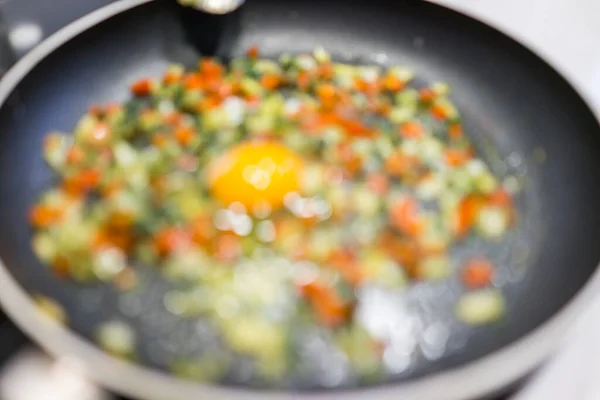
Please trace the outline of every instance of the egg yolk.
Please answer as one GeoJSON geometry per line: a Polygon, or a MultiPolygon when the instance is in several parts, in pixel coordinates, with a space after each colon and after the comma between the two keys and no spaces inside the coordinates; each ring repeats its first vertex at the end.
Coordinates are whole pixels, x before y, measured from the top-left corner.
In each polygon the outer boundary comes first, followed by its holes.
{"type": "Polygon", "coordinates": [[[298,190],[300,173],[302,166],[302,160],[294,153],[278,142],[270,141],[257,141],[243,143],[229,150],[212,162],[208,169],[208,182],[213,196],[221,202],[228,205],[235,202],[241,202],[250,212],[258,207],[269,206],[273,211],[283,205],[285,195],[298,190]]]}

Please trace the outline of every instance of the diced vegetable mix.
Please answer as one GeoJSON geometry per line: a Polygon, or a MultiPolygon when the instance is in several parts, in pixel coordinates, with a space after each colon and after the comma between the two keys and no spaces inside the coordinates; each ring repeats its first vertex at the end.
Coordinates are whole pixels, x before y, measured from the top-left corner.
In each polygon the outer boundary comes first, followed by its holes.
{"type": "MultiPolygon", "coordinates": [[[[412,71],[399,67],[357,66],[333,62],[327,52],[318,48],[313,55],[282,55],[278,61],[261,59],[255,46],[228,66],[208,57],[199,61],[197,71],[186,72],[180,64],[169,67],[161,79],[141,79],[131,86],[132,99],[125,103],[92,106],[71,134],[52,132],[44,140],[44,157],[59,177],[56,186],[43,194],[28,216],[35,230],[32,247],[41,260],[51,266],[57,275],[80,281],[112,281],[122,290],[135,289],[137,264],[150,264],[161,270],[167,280],[192,283],[193,291],[169,294],[165,307],[183,316],[207,316],[222,333],[222,337],[233,350],[256,359],[265,376],[280,376],[289,366],[289,334],[295,323],[310,323],[337,334],[337,342],[359,375],[373,372],[381,362],[381,347],[352,317],[358,301],[354,289],[366,284],[399,289],[413,281],[446,279],[454,270],[447,251],[473,233],[491,241],[501,239],[515,219],[511,197],[477,154],[462,130],[460,115],[448,96],[451,88],[441,82],[421,89],[411,85],[412,71]]],[[[483,257],[470,260],[461,271],[465,287],[479,290],[466,295],[456,306],[457,317],[471,324],[489,323],[500,317],[505,304],[500,293],[489,288],[495,266],[483,257]]],[[[97,338],[109,352],[130,358],[135,342],[132,332],[119,321],[102,326],[97,338]]],[[[188,375],[216,376],[214,368],[199,372],[198,367],[179,362],[177,369],[188,375]]]]}

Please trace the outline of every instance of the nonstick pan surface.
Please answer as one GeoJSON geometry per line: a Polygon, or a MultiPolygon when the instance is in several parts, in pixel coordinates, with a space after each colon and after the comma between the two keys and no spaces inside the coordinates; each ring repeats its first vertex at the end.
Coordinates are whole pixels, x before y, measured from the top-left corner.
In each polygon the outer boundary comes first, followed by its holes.
{"type": "MultiPolygon", "coordinates": [[[[525,374],[545,357],[572,317],[598,284],[598,276],[593,277],[600,255],[600,213],[596,212],[600,178],[600,130],[594,114],[567,81],[529,50],[498,31],[468,17],[430,3],[402,0],[392,2],[376,1],[251,0],[233,15],[211,17],[177,6],[173,0],[124,0],[90,15],[59,32],[22,60],[0,83],[0,245],[0,300],[19,325],[50,351],[63,357],[73,356],[92,377],[118,391],[145,398],[170,399],[288,396],[372,396],[419,399],[458,399],[485,395],[506,385],[525,374]],[[104,286],[82,287],[56,278],[37,261],[30,249],[30,231],[26,221],[27,210],[42,190],[51,184],[53,178],[39,154],[43,137],[50,130],[70,131],[89,104],[126,99],[129,83],[137,77],[160,74],[168,62],[182,62],[191,66],[203,53],[229,58],[256,43],[267,56],[308,51],[321,44],[339,59],[362,63],[403,64],[415,69],[422,81],[446,81],[452,86],[468,132],[498,173],[520,179],[525,187],[518,200],[520,227],[496,256],[504,266],[498,284],[508,296],[508,317],[494,326],[476,329],[444,324],[447,340],[442,352],[428,352],[422,346],[419,355],[410,358],[405,368],[382,385],[329,389],[313,382],[302,382],[272,390],[252,388],[233,381],[219,387],[185,382],[170,376],[165,369],[169,352],[193,352],[204,343],[173,348],[165,344],[193,342],[195,325],[179,321],[161,310],[164,283],[150,273],[145,276],[146,294],[133,299],[104,286]],[[141,368],[112,360],[89,343],[99,322],[116,317],[127,320],[138,329],[141,368]],[[27,295],[39,293],[54,298],[68,311],[70,331],[42,322],[27,295]]],[[[422,285],[412,292],[413,312],[421,316],[422,331],[435,322],[439,304],[454,292],[451,286],[422,285]]]]}

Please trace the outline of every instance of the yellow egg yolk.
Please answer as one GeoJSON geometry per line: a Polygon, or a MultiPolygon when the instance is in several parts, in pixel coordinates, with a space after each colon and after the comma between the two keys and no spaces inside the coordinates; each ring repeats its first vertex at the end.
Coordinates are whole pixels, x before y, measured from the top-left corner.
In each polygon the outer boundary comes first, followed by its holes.
{"type": "Polygon", "coordinates": [[[208,182],[213,196],[221,202],[228,205],[235,202],[240,202],[250,211],[255,210],[259,207],[269,206],[273,211],[283,205],[285,195],[298,190],[300,173],[302,166],[302,160],[294,153],[278,142],[272,141],[254,141],[244,143],[232,148],[212,162],[208,169],[208,182]]]}

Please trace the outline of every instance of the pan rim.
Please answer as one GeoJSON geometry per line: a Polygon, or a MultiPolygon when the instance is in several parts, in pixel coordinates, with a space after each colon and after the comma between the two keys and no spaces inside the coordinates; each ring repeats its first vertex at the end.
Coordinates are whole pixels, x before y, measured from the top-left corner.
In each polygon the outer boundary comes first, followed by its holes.
{"type": "MultiPolygon", "coordinates": [[[[114,359],[93,344],[69,329],[48,321],[37,310],[33,301],[0,260],[0,304],[16,325],[45,350],[61,359],[75,360],[77,366],[94,381],[107,388],[133,397],[161,400],[174,399],[207,398],[255,400],[299,399],[357,400],[366,395],[381,399],[411,398],[417,400],[439,399],[441,387],[444,400],[476,398],[499,390],[513,383],[530,372],[555,350],[574,319],[582,312],[600,290],[600,265],[571,300],[547,320],[526,335],[498,350],[460,366],[410,381],[378,387],[356,389],[351,391],[311,394],[235,389],[196,383],[180,379],[168,374],[114,359]]],[[[30,71],[55,50],[81,33],[110,18],[128,10],[156,0],[121,0],[97,10],[66,26],[45,40],[14,65],[0,81],[0,108],[4,105],[8,97],[30,71]]],[[[500,32],[527,49],[561,76],[584,102],[596,120],[600,121],[598,112],[591,104],[585,93],[564,69],[527,43],[475,15],[436,3],[437,7],[445,8],[478,21],[500,32]]]]}

